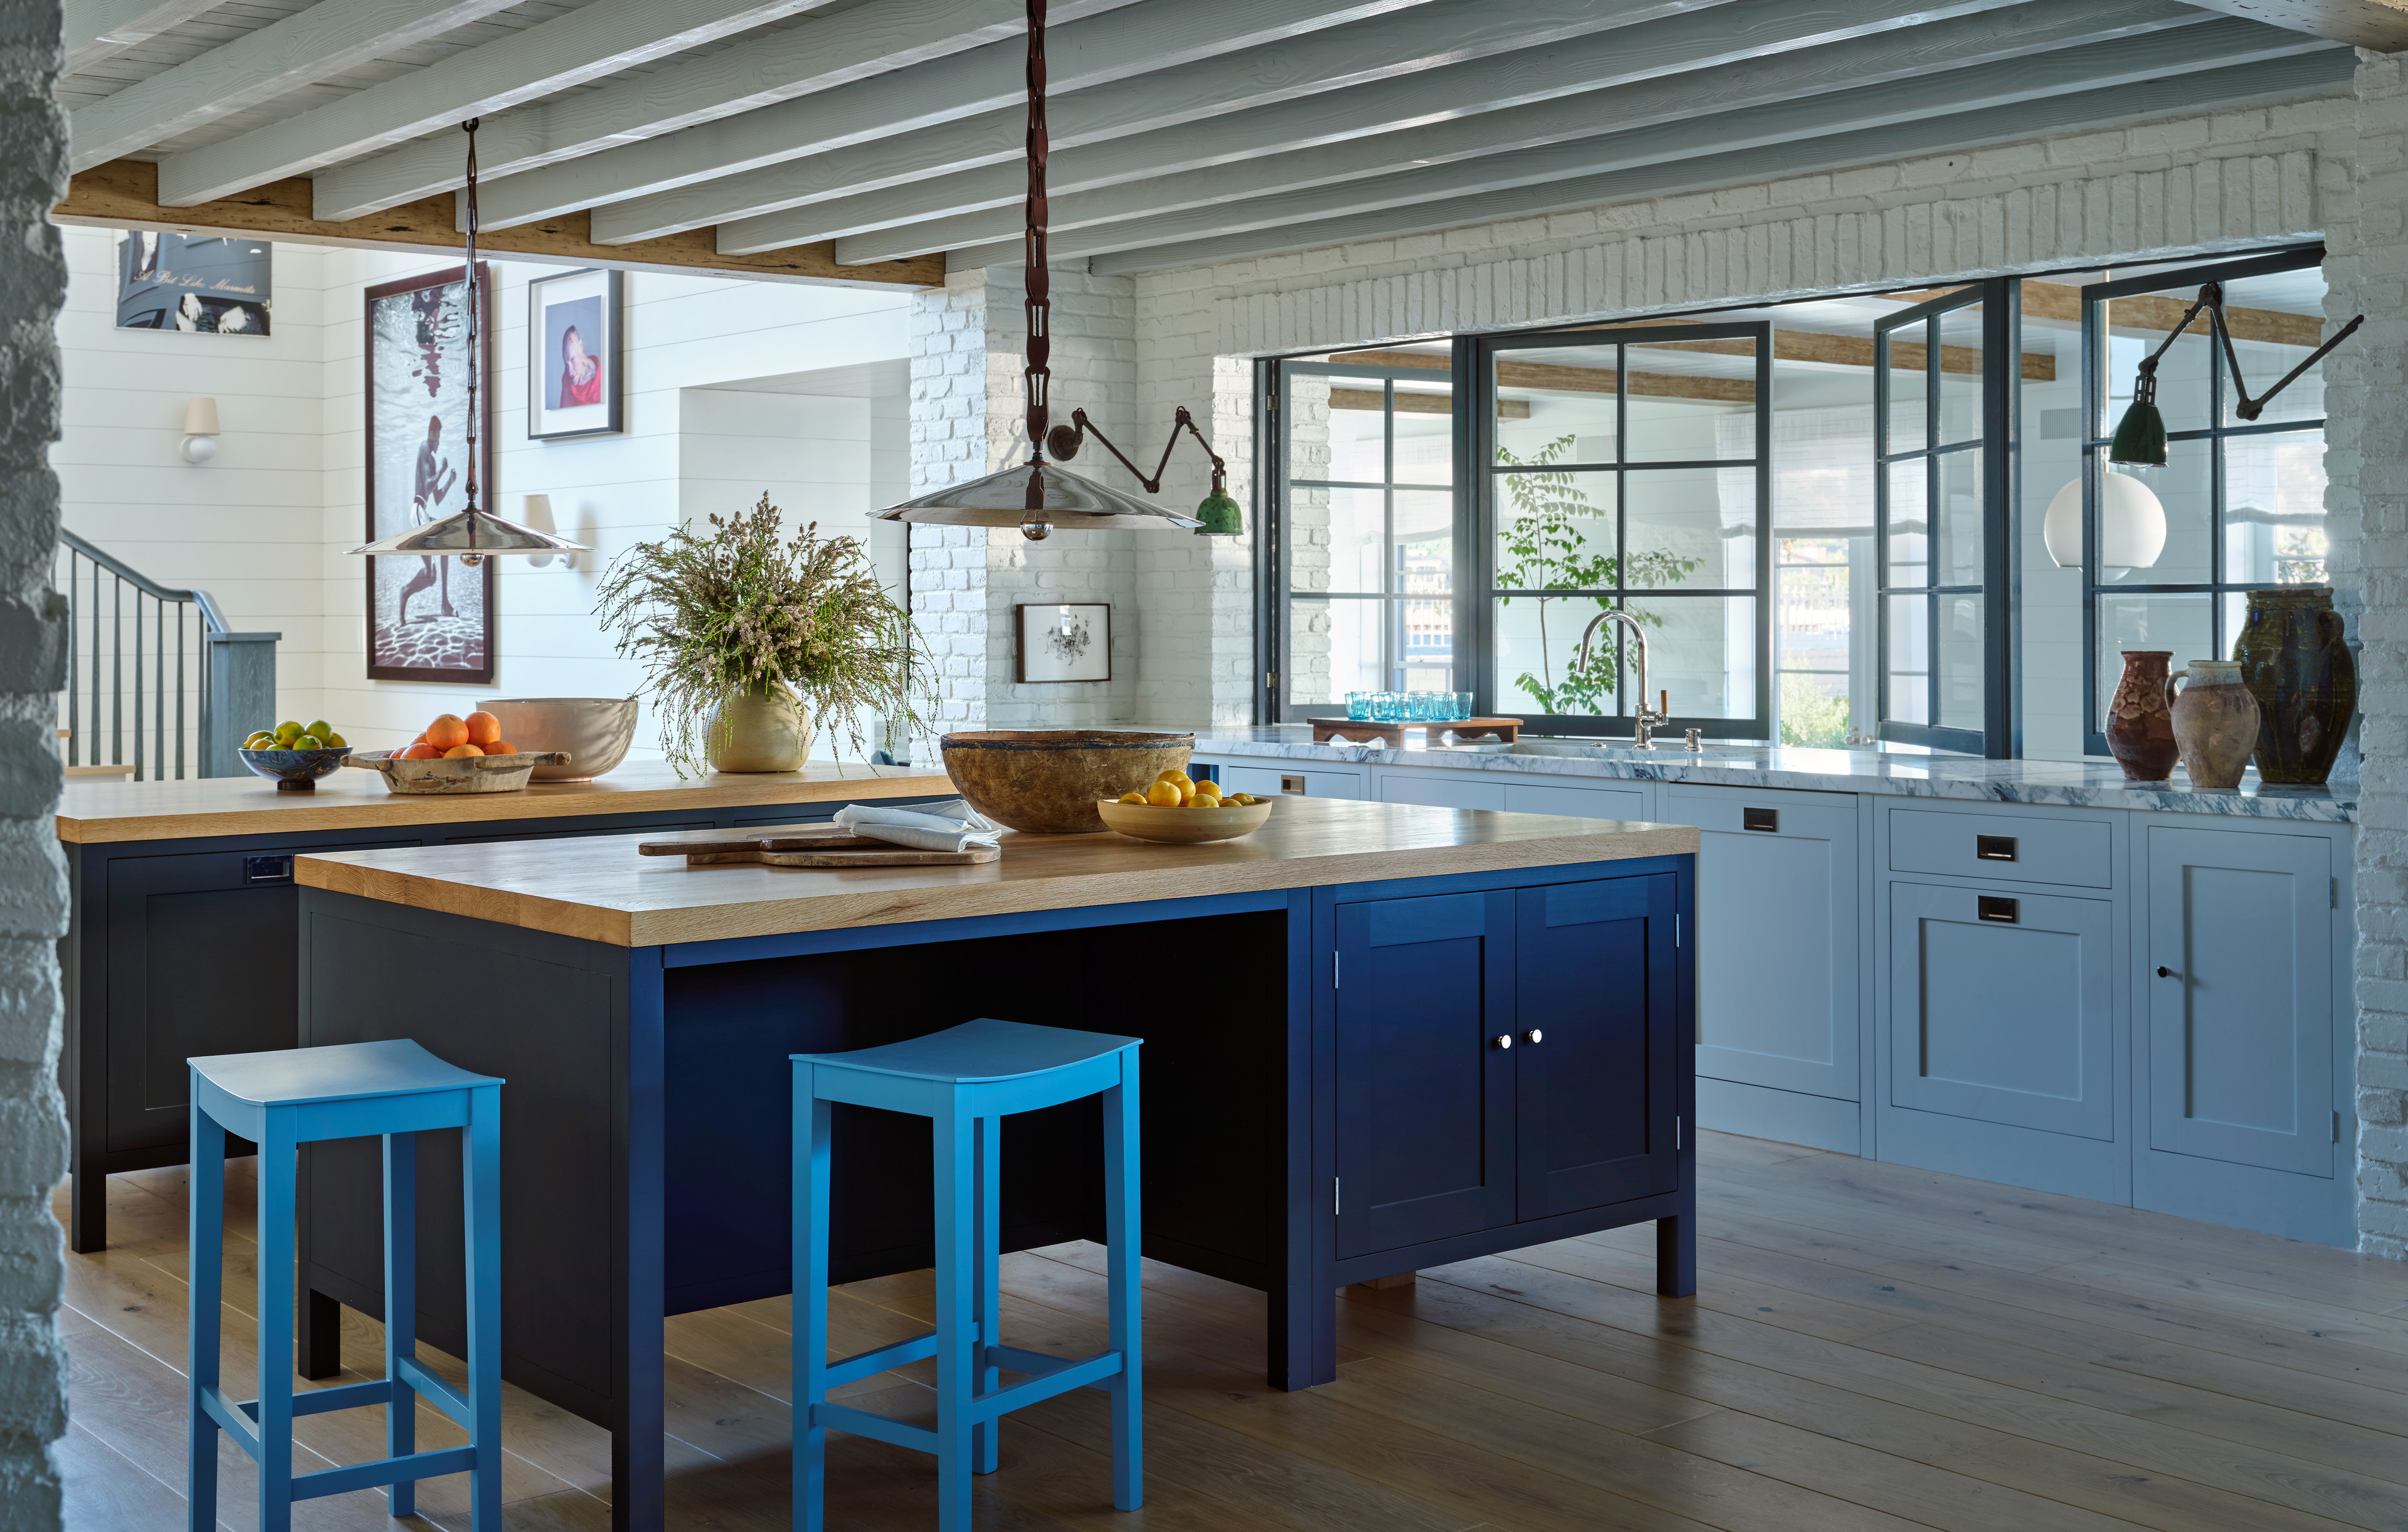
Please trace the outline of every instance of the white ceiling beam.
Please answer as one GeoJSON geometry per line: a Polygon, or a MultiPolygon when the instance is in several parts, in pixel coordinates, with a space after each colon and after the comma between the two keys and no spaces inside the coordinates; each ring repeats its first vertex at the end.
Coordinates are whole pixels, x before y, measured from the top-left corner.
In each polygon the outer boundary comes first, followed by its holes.
{"type": "MultiPolygon", "coordinates": [[[[1466,116],[1173,174],[1153,174],[1054,196],[1048,208],[1057,237],[1084,226],[1209,208],[1430,166],[1598,138],[1610,127],[1619,143],[1636,130],[1953,70],[2184,29],[2259,33],[2293,47],[2300,39],[2167,0],[2050,0],[1919,25],[1929,13],[1889,0],[1860,0],[1814,9],[1826,21],[1855,21],[1831,42],[1820,36],[1780,42],[1780,16],[1762,14],[1770,36],[1759,49],[1731,49],[1718,61],[1709,37],[1696,40],[1697,70],[1645,70],[1632,85],[1605,77],[1592,92],[1466,116]]],[[[997,207],[858,235],[833,229],[774,242],[780,246],[834,236],[839,265],[951,251],[1017,236],[1022,209],[997,207]]],[[[830,203],[719,229],[723,251],[761,251],[763,234],[783,234],[830,203]]],[[[1451,102],[1468,99],[1446,79],[1457,70],[1439,70],[1428,77],[1429,93],[1451,102]]],[[[1080,154],[1064,154],[1061,179],[1076,180],[1086,166],[1080,154]]],[[[1735,8],[1695,21],[1742,21],[1735,8]]],[[[1713,139],[1724,143],[1727,118],[1716,118],[1713,139]]],[[[2123,54],[2132,64],[2151,51],[2143,45],[2123,54]]],[[[1783,2],[1776,9],[1799,21],[1799,8],[1783,2]]],[[[1120,155],[1126,138],[1099,151],[1120,155]]]]}
{"type": "Polygon", "coordinates": [[[64,0],[63,7],[64,75],[72,75],[108,57],[175,27],[211,8],[219,0],[64,0]]]}
{"type": "MultiPolygon", "coordinates": [[[[1307,216],[1246,231],[1179,236],[1072,262],[1098,274],[1125,274],[1209,264],[1605,206],[2107,127],[2214,107],[2244,106],[2348,87],[2355,66],[2354,54],[2330,49],[2226,68],[2166,76],[2126,85],[1643,165],[1635,169],[1485,191],[1475,193],[1326,218],[1307,216]]],[[[948,254],[949,269],[1018,264],[1022,254],[1015,245],[987,245],[948,254]]]]}
{"type": "MultiPolygon", "coordinates": [[[[1240,28],[1264,7],[1236,1],[1150,0],[1124,14],[1145,21],[1108,51],[1126,55],[1126,66],[1110,75],[1089,74],[1076,89],[1065,88],[1054,37],[1048,48],[1054,90],[1048,115],[1056,145],[1202,119],[1665,14],[1719,4],[1722,0],[1519,0],[1511,7],[1487,0],[1441,0],[1366,19],[1326,0],[1293,0],[1264,16],[1292,21],[1282,30],[1240,28]],[[1152,37],[1221,34],[1213,66],[1182,68],[1147,57],[1152,37]]],[[[838,146],[759,114],[725,125],[742,136],[736,147],[758,156],[748,170],[732,159],[654,192],[630,187],[640,174],[582,183],[597,208],[597,239],[642,238],[646,228],[686,229],[945,170],[1016,158],[1023,152],[1024,111],[1017,50],[998,47],[982,64],[995,74],[976,114],[947,114],[944,133],[859,133],[838,146]]],[[[712,155],[681,156],[678,169],[697,171],[712,155]]]]}
{"type": "Polygon", "coordinates": [[[2233,15],[2383,52],[2408,50],[2408,4],[2401,0],[2192,0],[2197,4],[2233,15]]]}
{"type": "Polygon", "coordinates": [[[222,116],[308,86],[385,54],[456,29],[506,7],[512,0],[318,0],[317,4],[74,111],[70,118],[71,166],[78,171],[113,160],[222,116]]]}
{"type": "MultiPolygon", "coordinates": [[[[191,206],[366,154],[584,83],[828,3],[824,0],[595,0],[583,7],[299,114],[163,161],[160,188],[165,206],[191,206]]],[[[446,146],[457,161],[460,148],[446,136],[446,146]]]]}
{"type": "MultiPolygon", "coordinates": [[[[1025,28],[1025,0],[882,0],[747,38],[742,45],[676,62],[644,76],[617,79],[486,116],[480,136],[481,174],[492,179],[861,80],[1021,35],[1025,28]]],[[[438,136],[319,171],[315,179],[316,213],[322,220],[347,221],[454,189],[464,179],[457,147],[438,136]]],[[[1053,13],[1066,21],[1120,7],[1134,0],[1057,0],[1053,13]]]]}

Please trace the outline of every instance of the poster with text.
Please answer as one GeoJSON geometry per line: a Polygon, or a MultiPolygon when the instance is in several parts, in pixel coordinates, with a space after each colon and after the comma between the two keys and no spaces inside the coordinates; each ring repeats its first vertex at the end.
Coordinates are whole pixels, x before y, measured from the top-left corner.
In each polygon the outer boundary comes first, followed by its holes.
{"type": "Polygon", "coordinates": [[[121,241],[117,327],[264,336],[270,331],[272,246],[265,240],[196,236],[136,230],[127,232],[121,241]]]}

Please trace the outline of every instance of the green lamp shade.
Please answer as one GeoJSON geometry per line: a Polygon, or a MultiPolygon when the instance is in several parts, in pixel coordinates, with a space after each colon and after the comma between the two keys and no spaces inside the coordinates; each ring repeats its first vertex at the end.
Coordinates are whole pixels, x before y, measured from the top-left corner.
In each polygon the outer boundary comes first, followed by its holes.
{"type": "Polygon", "coordinates": [[[2126,412],[2114,434],[2108,454],[2111,462],[2137,465],[2165,465],[2168,462],[2167,429],[2161,413],[2153,402],[2136,401],[2126,412]]]}
{"type": "Polygon", "coordinates": [[[1195,513],[1199,523],[1196,529],[1197,535],[1237,535],[1243,531],[1241,507],[1233,496],[1224,490],[1211,493],[1198,505],[1195,513]]]}

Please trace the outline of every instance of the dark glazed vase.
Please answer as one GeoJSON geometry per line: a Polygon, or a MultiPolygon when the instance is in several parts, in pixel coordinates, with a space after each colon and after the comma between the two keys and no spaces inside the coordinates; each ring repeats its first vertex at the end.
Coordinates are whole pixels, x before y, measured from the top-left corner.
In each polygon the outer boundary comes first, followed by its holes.
{"type": "Polygon", "coordinates": [[[2108,747],[2128,780],[2142,781],[2168,780],[2180,752],[2172,723],[2169,671],[2172,651],[2123,651],[2125,668],[2109,706],[2105,732],[2108,747]]]}
{"type": "Polygon", "coordinates": [[[2262,783],[2272,785],[2319,785],[2324,783],[2349,730],[2356,708],[2357,683],[2354,662],[2344,641],[2343,618],[2332,609],[2329,586],[2300,586],[2249,593],[2245,621],[2232,653],[2261,712],[2256,761],[2262,783]]]}

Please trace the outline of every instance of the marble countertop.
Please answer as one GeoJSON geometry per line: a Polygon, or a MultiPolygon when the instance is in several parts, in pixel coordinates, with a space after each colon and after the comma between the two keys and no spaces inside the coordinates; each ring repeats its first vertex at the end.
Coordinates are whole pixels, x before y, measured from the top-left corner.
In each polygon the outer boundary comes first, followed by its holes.
{"type": "Polygon", "coordinates": [[[2238,791],[2193,790],[2181,777],[2165,783],[2130,783],[2113,762],[2002,761],[1861,747],[1831,750],[1710,743],[1700,754],[1686,752],[1679,739],[1646,753],[1620,746],[1526,738],[1520,746],[1426,747],[1415,737],[1404,748],[1312,743],[1309,725],[1218,725],[1195,728],[1197,758],[1211,762],[1222,756],[1329,764],[1437,767],[1561,778],[1597,778],[1876,794],[1917,797],[2214,814],[2323,823],[2354,823],[2358,816],[2358,783],[2338,780],[2318,788],[2262,787],[2252,773],[2238,791]]]}

